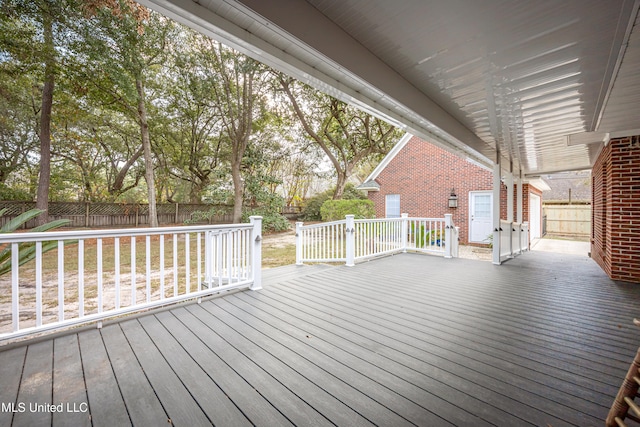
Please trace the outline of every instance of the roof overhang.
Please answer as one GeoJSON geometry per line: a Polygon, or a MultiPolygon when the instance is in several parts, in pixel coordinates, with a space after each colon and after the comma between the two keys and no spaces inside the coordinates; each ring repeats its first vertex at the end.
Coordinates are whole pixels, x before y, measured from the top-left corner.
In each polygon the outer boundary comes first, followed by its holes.
{"type": "Polygon", "coordinates": [[[640,103],[640,33],[637,22],[640,0],[545,0],[537,2],[445,2],[434,0],[407,0],[403,2],[344,0],[140,0],[147,5],[304,82],[389,121],[415,135],[488,166],[500,157],[505,169],[529,175],[590,168],[601,148],[600,134],[628,133],[640,127],[637,107],[640,103]]]}

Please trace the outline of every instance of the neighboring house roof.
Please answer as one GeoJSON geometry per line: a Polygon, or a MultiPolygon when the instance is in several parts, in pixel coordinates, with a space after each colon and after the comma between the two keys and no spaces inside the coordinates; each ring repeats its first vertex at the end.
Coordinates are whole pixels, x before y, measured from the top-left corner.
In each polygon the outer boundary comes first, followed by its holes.
{"type": "MultiPolygon", "coordinates": [[[[367,191],[380,191],[380,185],[375,181],[380,174],[389,164],[406,145],[411,139],[413,135],[409,133],[405,133],[405,134],[365,180],[363,184],[359,185],[356,189],[367,191]]],[[[550,190],[547,184],[540,178],[525,181],[524,181],[544,192],[550,190]]],[[[484,165],[470,158],[466,158],[465,160],[474,165],[489,171],[491,170],[484,165]]]]}
{"type": "Polygon", "coordinates": [[[372,180],[373,181],[367,181],[363,183],[357,187],[358,190],[373,191],[378,191],[380,190],[380,186],[376,181],[372,180]]]}
{"type": "Polygon", "coordinates": [[[549,186],[549,190],[545,191],[543,195],[547,201],[573,201],[591,201],[591,180],[589,171],[582,171],[580,172],[571,172],[549,175],[545,175],[545,180],[549,186]]]}

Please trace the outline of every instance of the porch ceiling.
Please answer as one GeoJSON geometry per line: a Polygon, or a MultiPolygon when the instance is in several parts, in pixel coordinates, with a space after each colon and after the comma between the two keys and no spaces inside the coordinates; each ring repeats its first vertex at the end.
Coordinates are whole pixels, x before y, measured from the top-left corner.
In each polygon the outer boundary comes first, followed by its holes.
{"type": "Polygon", "coordinates": [[[331,94],[403,126],[408,131],[489,164],[499,150],[503,159],[514,163],[514,169],[529,175],[589,168],[607,137],[639,133],[640,121],[637,109],[640,99],[640,32],[637,18],[640,0],[567,0],[525,1],[405,0],[398,2],[379,0],[143,0],[145,4],[331,94]]]}

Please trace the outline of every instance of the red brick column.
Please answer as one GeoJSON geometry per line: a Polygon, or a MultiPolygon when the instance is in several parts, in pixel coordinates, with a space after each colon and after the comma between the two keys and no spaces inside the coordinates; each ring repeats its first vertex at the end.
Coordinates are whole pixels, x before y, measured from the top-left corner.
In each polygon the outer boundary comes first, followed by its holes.
{"type": "Polygon", "coordinates": [[[640,283],[640,136],[612,139],[600,154],[592,170],[592,236],[591,241],[592,257],[612,279],[640,283]]]}

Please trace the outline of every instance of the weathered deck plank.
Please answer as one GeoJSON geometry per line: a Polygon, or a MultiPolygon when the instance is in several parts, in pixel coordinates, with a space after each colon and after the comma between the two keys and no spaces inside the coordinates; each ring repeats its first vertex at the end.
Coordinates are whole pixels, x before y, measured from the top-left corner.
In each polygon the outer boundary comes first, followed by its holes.
{"type": "Polygon", "coordinates": [[[131,422],[118,384],[101,336],[100,330],[96,329],[79,333],[78,336],[84,373],[89,408],[92,416],[93,427],[107,427],[117,425],[126,425],[131,422]]]}
{"type": "Polygon", "coordinates": [[[84,375],[82,367],[79,344],[77,335],[68,335],[54,340],[53,383],[53,402],[57,405],[62,405],[62,411],[53,413],[53,425],[74,427],[91,426],[84,375]]]}
{"type": "Polygon", "coordinates": [[[6,351],[0,353],[0,384],[3,384],[0,388],[0,402],[3,406],[0,410],[0,425],[6,426],[11,425],[14,413],[17,409],[17,398],[27,351],[27,347],[23,346],[6,351]]]}
{"type": "Polygon", "coordinates": [[[12,425],[18,427],[40,425],[51,425],[53,411],[47,410],[47,405],[52,405],[53,377],[52,379],[53,341],[49,340],[37,343],[28,347],[22,373],[22,377],[17,398],[18,408],[13,417],[12,425]]]}
{"type": "Polygon", "coordinates": [[[150,316],[139,319],[142,326],[155,344],[170,367],[180,379],[193,398],[205,414],[214,425],[250,426],[250,423],[241,411],[225,393],[189,355],[174,336],[161,324],[155,316],[150,316]]]}
{"type": "Polygon", "coordinates": [[[127,409],[132,425],[167,425],[169,418],[162,404],[158,398],[138,360],[138,356],[133,351],[119,324],[113,324],[102,329],[101,333],[107,352],[127,409]]]}
{"type": "Polygon", "coordinates": [[[407,254],[381,259],[352,267],[292,267],[267,273],[263,291],[233,293],[198,304],[186,305],[111,324],[100,330],[87,330],[0,351],[0,425],[7,425],[157,425],[254,425],[258,426],[449,425],[463,426],[508,425],[600,426],[640,342],[640,332],[630,323],[640,307],[640,287],[611,282],[593,262],[584,257],[548,255],[534,252],[517,258],[499,267],[484,262],[407,254]],[[87,405],[89,412],[12,412],[8,409],[19,403],[87,405]]]}

